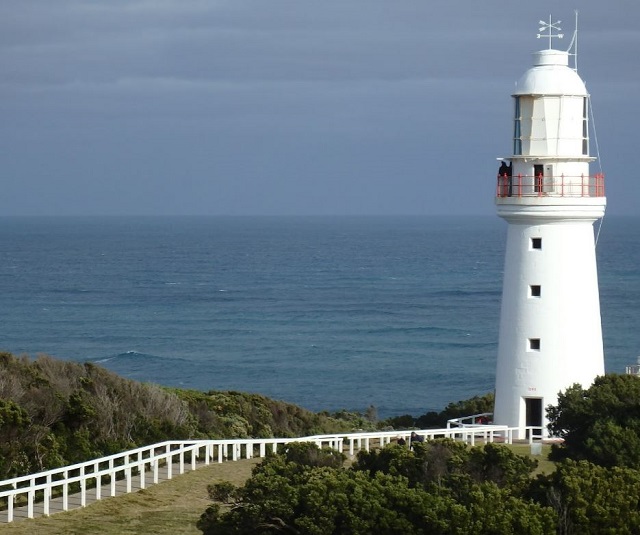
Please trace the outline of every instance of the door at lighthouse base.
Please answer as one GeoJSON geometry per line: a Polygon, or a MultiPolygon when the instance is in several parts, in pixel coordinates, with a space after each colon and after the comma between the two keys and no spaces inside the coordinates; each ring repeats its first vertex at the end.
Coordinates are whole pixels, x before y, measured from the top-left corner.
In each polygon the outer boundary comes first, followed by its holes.
{"type": "MultiPolygon", "coordinates": [[[[525,425],[528,427],[536,427],[541,428],[543,424],[543,407],[542,398],[525,398],[525,425]]],[[[534,435],[538,435],[539,430],[534,430],[534,435]]],[[[530,431],[527,429],[527,438],[529,438],[530,431]]]]}

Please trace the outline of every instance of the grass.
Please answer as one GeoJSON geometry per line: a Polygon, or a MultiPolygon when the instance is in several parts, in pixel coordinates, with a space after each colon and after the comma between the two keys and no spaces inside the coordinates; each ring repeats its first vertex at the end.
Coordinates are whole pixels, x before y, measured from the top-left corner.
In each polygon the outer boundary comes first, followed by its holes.
{"type": "Polygon", "coordinates": [[[195,527],[200,516],[211,502],[208,497],[206,488],[208,484],[224,481],[229,481],[239,486],[243,484],[250,475],[252,467],[261,459],[254,459],[210,465],[176,477],[171,481],[152,486],[136,493],[110,498],[106,498],[85,508],[56,514],[51,516],[21,521],[0,526],[0,533],[9,533],[19,535],[85,535],[89,534],[114,535],[139,535],[143,534],[166,535],[201,535],[201,531],[195,527]]]}
{"type": "Polygon", "coordinates": [[[538,461],[538,467],[533,473],[534,476],[538,474],[551,474],[555,469],[555,463],[547,459],[551,450],[551,445],[547,444],[542,444],[542,451],[541,455],[531,455],[531,446],[528,444],[510,444],[512,445],[507,445],[513,452],[519,455],[526,456],[538,461]]]}

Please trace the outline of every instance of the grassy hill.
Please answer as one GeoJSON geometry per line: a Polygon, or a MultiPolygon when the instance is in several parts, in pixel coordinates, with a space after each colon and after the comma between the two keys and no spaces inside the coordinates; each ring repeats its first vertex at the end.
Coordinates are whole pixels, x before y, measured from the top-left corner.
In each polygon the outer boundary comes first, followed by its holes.
{"type": "Polygon", "coordinates": [[[201,531],[196,528],[197,519],[211,503],[207,493],[207,485],[222,481],[228,481],[241,486],[249,476],[253,466],[258,463],[260,459],[252,459],[207,466],[138,492],[113,498],[106,498],[85,508],[56,514],[52,516],[20,521],[0,526],[0,533],[10,533],[16,535],[72,535],[76,534],[127,535],[201,535],[201,531]]]}

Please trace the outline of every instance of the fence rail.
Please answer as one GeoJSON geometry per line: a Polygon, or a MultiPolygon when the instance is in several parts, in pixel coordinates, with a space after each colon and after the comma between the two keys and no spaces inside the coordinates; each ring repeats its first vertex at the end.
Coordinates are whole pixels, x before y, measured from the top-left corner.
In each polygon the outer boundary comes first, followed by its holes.
{"type": "Polygon", "coordinates": [[[566,197],[605,197],[604,174],[572,176],[564,175],[546,176],[542,174],[536,175],[525,175],[519,174],[511,176],[507,174],[497,175],[496,197],[500,198],[511,197],[541,197],[545,196],[566,197]]]}
{"type": "MultiPolygon", "coordinates": [[[[69,497],[71,493],[79,492],[80,507],[87,506],[90,491],[92,499],[99,500],[103,498],[102,491],[103,485],[109,485],[108,496],[116,496],[116,481],[123,481],[127,493],[134,491],[132,481],[136,476],[137,490],[159,482],[159,470],[162,465],[166,471],[166,479],[172,479],[175,470],[182,475],[189,464],[191,470],[196,469],[199,458],[206,465],[215,462],[233,461],[258,457],[263,458],[270,452],[276,452],[279,445],[295,442],[312,442],[321,447],[329,447],[353,456],[358,451],[384,446],[401,437],[409,443],[411,431],[380,431],[375,432],[312,436],[292,438],[241,439],[166,441],[93,460],[35,474],[0,481],[0,503],[6,507],[6,522],[13,522],[16,503],[25,503],[27,518],[34,518],[34,505],[41,502],[43,515],[51,514],[51,501],[55,496],[62,497],[62,511],[70,510],[69,497]]],[[[428,440],[438,438],[449,438],[473,444],[478,440],[489,442],[499,441],[511,443],[516,430],[505,426],[470,424],[453,424],[445,429],[420,430],[416,432],[428,440]]]]}
{"type": "MultiPolygon", "coordinates": [[[[491,423],[493,417],[493,413],[487,412],[448,420],[447,424],[447,428],[451,429],[462,428],[466,429],[477,428],[483,429],[487,424],[495,428],[491,423]]],[[[544,426],[526,426],[523,428],[507,428],[506,442],[510,444],[518,437],[524,436],[530,445],[537,441],[542,441],[546,436],[544,426]]]]}

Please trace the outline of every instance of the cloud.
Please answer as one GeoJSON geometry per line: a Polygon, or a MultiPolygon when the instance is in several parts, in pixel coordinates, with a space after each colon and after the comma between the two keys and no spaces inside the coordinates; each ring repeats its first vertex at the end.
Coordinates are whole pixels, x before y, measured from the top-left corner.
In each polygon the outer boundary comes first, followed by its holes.
{"type": "MultiPolygon", "coordinates": [[[[95,213],[174,213],[177,209],[192,213],[440,213],[490,213],[495,159],[509,148],[512,85],[530,65],[531,52],[546,45],[535,38],[537,20],[559,10],[554,1],[526,5],[505,0],[451,2],[359,0],[309,3],[290,0],[210,1],[191,0],[86,2],[33,0],[0,4],[0,141],[6,149],[1,162],[13,183],[0,202],[4,213],[95,213]]],[[[631,68],[640,49],[640,37],[633,21],[640,7],[630,2],[623,11],[593,0],[581,4],[580,69],[596,104],[602,144],[616,147],[611,172],[624,176],[619,161],[632,151],[634,103],[622,96],[638,89],[640,73],[631,68]]],[[[573,10],[563,13],[565,33],[572,33],[573,10]]],[[[626,197],[616,205],[627,211],[633,202],[626,197]]]]}

